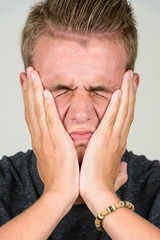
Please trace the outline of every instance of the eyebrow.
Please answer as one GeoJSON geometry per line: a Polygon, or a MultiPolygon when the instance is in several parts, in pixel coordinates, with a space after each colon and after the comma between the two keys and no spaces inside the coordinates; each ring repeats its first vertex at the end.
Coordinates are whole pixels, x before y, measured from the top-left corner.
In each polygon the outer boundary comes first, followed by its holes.
{"type": "Polygon", "coordinates": [[[90,85],[89,90],[90,91],[103,91],[107,93],[113,93],[113,90],[110,89],[105,87],[106,86],[101,86],[91,87],[90,85]]]}
{"type": "MultiPolygon", "coordinates": [[[[73,84],[69,85],[69,86],[62,84],[57,84],[59,85],[48,87],[49,92],[50,91],[54,91],[52,92],[65,89],[68,90],[74,90],[78,88],[76,87],[77,88],[73,88],[73,84]]],[[[111,93],[112,95],[113,91],[113,90],[110,89],[105,87],[106,86],[96,86],[94,87],[90,86],[89,89],[85,88],[87,91],[103,91],[107,93],[111,93]]]]}
{"type": "Polygon", "coordinates": [[[63,84],[57,84],[59,85],[48,87],[49,92],[50,91],[56,91],[64,89],[69,90],[71,90],[73,87],[73,85],[68,86],[63,84]]]}

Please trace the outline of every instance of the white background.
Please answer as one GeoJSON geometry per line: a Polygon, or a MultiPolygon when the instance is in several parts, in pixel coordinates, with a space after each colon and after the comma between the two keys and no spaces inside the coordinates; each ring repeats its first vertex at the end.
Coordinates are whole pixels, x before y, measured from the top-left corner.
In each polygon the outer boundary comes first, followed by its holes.
{"type": "MultiPolygon", "coordinates": [[[[160,8],[160,0],[154,0],[150,1],[144,0],[132,0],[138,25],[139,33],[139,53],[135,71],[139,73],[141,77],[140,85],[137,96],[137,102],[134,122],[131,129],[128,141],[128,150],[131,150],[138,154],[144,154],[152,160],[155,159],[160,159],[160,91],[160,8]]],[[[24,71],[20,51],[20,34],[30,7],[35,2],[32,0],[24,0],[4,1],[0,0],[0,158],[4,155],[12,155],[19,151],[25,151],[31,147],[30,140],[30,136],[24,118],[24,113],[22,96],[19,81],[19,72],[24,71]]]]}

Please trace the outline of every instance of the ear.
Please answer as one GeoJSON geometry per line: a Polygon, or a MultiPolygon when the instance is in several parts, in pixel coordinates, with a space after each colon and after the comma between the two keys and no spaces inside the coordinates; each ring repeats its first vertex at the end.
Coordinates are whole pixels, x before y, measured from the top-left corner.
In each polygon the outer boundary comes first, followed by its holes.
{"type": "Polygon", "coordinates": [[[27,77],[25,72],[21,72],[23,73],[20,73],[20,82],[22,88],[24,83],[27,79],[27,77]]]}
{"type": "Polygon", "coordinates": [[[22,90],[23,92],[24,90],[24,83],[26,83],[27,77],[25,72],[21,72],[23,73],[20,73],[19,79],[20,77],[20,82],[22,90]]]}
{"type": "Polygon", "coordinates": [[[140,77],[138,73],[134,73],[133,79],[134,81],[136,91],[136,93],[140,82],[140,77]]]}

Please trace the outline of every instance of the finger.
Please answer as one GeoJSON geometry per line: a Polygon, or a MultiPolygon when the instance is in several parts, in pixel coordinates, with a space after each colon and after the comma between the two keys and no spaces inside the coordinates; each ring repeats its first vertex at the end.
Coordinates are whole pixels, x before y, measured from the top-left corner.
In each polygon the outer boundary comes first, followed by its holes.
{"type": "Polygon", "coordinates": [[[129,104],[128,112],[123,128],[121,132],[121,135],[125,137],[127,139],[128,134],[130,129],[130,127],[133,121],[134,117],[134,113],[136,98],[136,92],[134,84],[134,80],[132,79],[131,78],[130,85],[129,101],[129,104]]]}
{"type": "Polygon", "coordinates": [[[37,120],[34,107],[34,99],[33,90],[33,86],[32,81],[33,83],[34,75],[32,74],[33,68],[31,67],[30,66],[27,70],[27,77],[26,84],[26,88],[24,92],[24,96],[25,114],[25,118],[28,126],[31,131],[30,131],[32,139],[32,141],[35,136],[40,136],[40,131],[37,120]]]}
{"type": "Polygon", "coordinates": [[[121,162],[120,165],[118,174],[115,184],[114,189],[115,187],[115,191],[117,191],[120,187],[126,183],[128,179],[127,168],[127,163],[125,162],[121,162]]]}
{"type": "Polygon", "coordinates": [[[20,77],[21,79],[21,84],[23,96],[24,107],[25,117],[26,122],[29,129],[29,131],[32,137],[33,134],[33,132],[30,122],[28,120],[28,118],[26,112],[26,96],[27,82],[27,78],[26,73],[21,73],[20,77]]]}
{"type": "Polygon", "coordinates": [[[66,132],[65,131],[60,119],[56,106],[54,99],[50,91],[46,90],[43,93],[44,97],[46,117],[46,123],[48,127],[51,138],[54,139],[59,138],[59,136],[62,137],[62,134],[66,132]]]}
{"type": "Polygon", "coordinates": [[[131,72],[129,71],[125,73],[123,77],[121,89],[122,90],[122,94],[121,101],[119,109],[113,130],[113,134],[119,136],[120,136],[121,132],[126,120],[127,114],[128,116],[129,101],[130,85],[131,72]]]}
{"type": "Polygon", "coordinates": [[[45,115],[44,99],[43,94],[44,89],[38,73],[37,71],[32,71],[33,76],[32,85],[32,91],[34,102],[34,110],[39,127],[40,131],[41,131],[41,135],[45,137],[46,136],[48,135],[48,129],[46,124],[45,115]]]}
{"type": "Polygon", "coordinates": [[[106,135],[107,133],[107,136],[110,136],[112,132],[113,128],[116,118],[120,103],[121,95],[121,90],[116,90],[112,95],[110,103],[100,124],[98,128],[101,133],[106,135]]]}

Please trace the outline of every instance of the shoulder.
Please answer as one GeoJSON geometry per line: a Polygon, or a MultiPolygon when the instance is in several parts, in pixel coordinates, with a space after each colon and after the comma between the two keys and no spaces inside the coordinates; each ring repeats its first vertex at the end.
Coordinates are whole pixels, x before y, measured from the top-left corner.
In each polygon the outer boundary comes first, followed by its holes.
{"type": "Polygon", "coordinates": [[[129,193],[135,197],[141,197],[142,200],[142,195],[144,196],[144,200],[148,200],[150,199],[154,200],[156,198],[157,194],[160,194],[160,164],[159,160],[149,160],[143,155],[136,155],[132,152],[129,152],[127,150],[122,158],[122,161],[126,161],[127,163],[128,180],[126,184],[126,189],[129,193]]]}
{"type": "Polygon", "coordinates": [[[15,166],[20,167],[25,165],[23,164],[26,164],[31,161],[31,160],[34,156],[34,154],[32,150],[28,150],[28,151],[24,153],[24,152],[21,151],[11,156],[8,156],[4,155],[0,161],[0,167],[5,169],[6,168],[15,166]]]}
{"type": "Polygon", "coordinates": [[[36,158],[32,150],[29,150],[25,153],[19,152],[12,156],[4,156],[0,162],[0,226],[2,225],[14,217],[22,212],[34,203],[40,196],[42,192],[42,188],[43,186],[38,175],[36,164],[36,158]]]}
{"type": "Polygon", "coordinates": [[[127,150],[121,160],[127,162],[128,180],[126,184],[122,187],[122,193],[121,191],[122,197],[124,197],[130,201],[135,204],[137,213],[158,227],[160,227],[160,204],[159,206],[160,198],[160,161],[158,160],[152,160],[147,159],[147,157],[143,155],[136,155],[132,152],[129,152],[127,150]]]}
{"type": "Polygon", "coordinates": [[[0,179],[7,179],[7,182],[14,179],[21,178],[22,178],[23,174],[28,172],[31,167],[32,163],[35,158],[32,150],[28,150],[26,153],[22,152],[19,152],[12,156],[3,156],[3,157],[0,161],[0,179]]]}
{"type": "Polygon", "coordinates": [[[156,178],[160,180],[160,161],[158,160],[150,160],[144,155],[137,155],[135,154],[131,151],[126,151],[122,158],[122,162],[123,161],[127,162],[128,168],[128,174],[133,175],[137,177],[141,177],[142,178],[154,176],[154,178],[156,178]]]}

